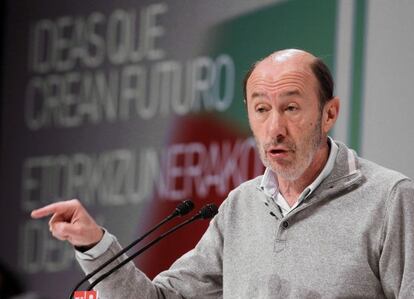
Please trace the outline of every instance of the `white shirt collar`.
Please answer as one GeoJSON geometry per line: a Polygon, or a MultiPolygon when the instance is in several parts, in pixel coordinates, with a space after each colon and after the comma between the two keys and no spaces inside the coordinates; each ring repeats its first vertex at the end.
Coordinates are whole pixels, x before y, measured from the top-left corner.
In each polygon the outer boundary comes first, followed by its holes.
{"type": "Polygon", "coordinates": [[[297,202],[291,208],[289,205],[280,193],[278,189],[277,176],[271,169],[267,167],[264,173],[263,177],[261,181],[260,187],[264,192],[268,196],[272,198],[281,210],[284,217],[291,211],[297,207],[301,202],[311,194],[331,172],[334,166],[336,158],[338,151],[338,147],[334,141],[328,136],[328,141],[330,145],[330,150],[328,159],[323,169],[316,179],[308,186],[305,188],[298,198],[297,202]]]}

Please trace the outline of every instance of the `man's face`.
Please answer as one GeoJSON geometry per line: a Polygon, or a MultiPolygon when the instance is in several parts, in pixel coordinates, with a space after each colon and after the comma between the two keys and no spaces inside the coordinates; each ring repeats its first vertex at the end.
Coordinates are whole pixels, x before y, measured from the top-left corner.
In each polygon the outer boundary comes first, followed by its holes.
{"type": "Polygon", "coordinates": [[[247,82],[247,105],[249,122],[257,143],[260,156],[265,166],[270,168],[280,177],[290,181],[297,180],[312,164],[324,138],[321,126],[321,115],[318,96],[317,81],[310,68],[310,58],[299,55],[286,56],[274,54],[258,64],[247,82]]]}

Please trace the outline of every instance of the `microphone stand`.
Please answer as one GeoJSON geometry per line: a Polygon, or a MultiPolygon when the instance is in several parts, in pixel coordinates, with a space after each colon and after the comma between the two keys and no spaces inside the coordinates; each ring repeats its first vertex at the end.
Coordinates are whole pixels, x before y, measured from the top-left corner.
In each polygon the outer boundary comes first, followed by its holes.
{"type": "Polygon", "coordinates": [[[93,289],[97,284],[127,263],[157,243],[162,239],[167,236],[186,225],[198,219],[208,219],[213,217],[218,211],[217,207],[213,203],[205,206],[195,215],[189,219],[175,226],[152,241],[145,246],[123,261],[119,264],[115,266],[110,270],[99,277],[92,283],[88,289],[88,291],[93,289]]]}

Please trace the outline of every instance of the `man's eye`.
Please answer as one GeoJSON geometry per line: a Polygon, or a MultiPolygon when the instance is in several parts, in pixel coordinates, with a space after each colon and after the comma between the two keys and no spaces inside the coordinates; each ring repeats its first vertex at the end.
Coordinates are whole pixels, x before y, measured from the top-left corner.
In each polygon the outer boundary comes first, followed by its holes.
{"type": "Polygon", "coordinates": [[[255,112],[262,113],[266,112],[266,109],[263,107],[259,107],[255,110],[257,111],[255,112]]]}
{"type": "Polygon", "coordinates": [[[290,106],[287,106],[286,110],[289,111],[294,111],[298,110],[298,107],[297,107],[293,105],[288,105],[290,106]]]}

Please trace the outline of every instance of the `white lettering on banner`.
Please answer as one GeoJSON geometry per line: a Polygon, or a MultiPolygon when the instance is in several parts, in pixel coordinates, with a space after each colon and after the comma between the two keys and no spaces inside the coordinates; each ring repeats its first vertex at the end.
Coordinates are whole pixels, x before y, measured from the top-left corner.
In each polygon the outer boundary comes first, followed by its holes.
{"type": "Polygon", "coordinates": [[[24,108],[25,125],[32,131],[48,128],[72,128],[84,125],[97,125],[101,123],[112,123],[133,119],[152,120],[159,116],[166,117],[172,114],[181,115],[202,111],[226,111],[231,105],[234,97],[235,79],[235,63],[229,55],[223,53],[214,58],[206,56],[195,57],[182,61],[167,58],[167,52],[162,41],[168,32],[163,24],[168,8],[167,3],[156,3],[144,7],[138,11],[134,9],[116,9],[107,15],[100,12],[93,12],[86,16],[63,16],[54,20],[44,19],[35,22],[31,28],[29,52],[29,71],[33,73],[26,85],[24,108]]]}
{"type": "Polygon", "coordinates": [[[195,142],[183,144],[173,144],[161,153],[153,148],[145,148],[139,151],[127,149],[121,149],[95,154],[76,153],[70,156],[63,155],[35,157],[27,158],[24,162],[22,172],[22,210],[29,211],[48,203],[53,198],[81,198],[86,205],[96,205],[109,206],[141,203],[154,193],[162,198],[170,200],[181,200],[186,197],[206,198],[212,190],[219,196],[225,196],[231,188],[262,172],[261,161],[256,157],[254,140],[249,138],[244,140],[213,142],[208,145],[195,142]]]}
{"type": "Polygon", "coordinates": [[[234,63],[229,56],[224,54],[218,56],[215,60],[205,57],[199,57],[184,64],[177,61],[162,61],[154,63],[149,70],[141,65],[131,65],[111,70],[107,72],[100,70],[84,72],[69,72],[62,74],[51,74],[44,76],[35,76],[29,82],[26,89],[25,110],[25,118],[27,126],[32,130],[36,130],[47,127],[58,127],[62,128],[77,127],[84,124],[95,124],[103,122],[112,122],[131,119],[135,117],[146,120],[151,120],[158,116],[166,116],[172,113],[179,115],[183,115],[190,112],[197,112],[203,109],[207,111],[226,111],[232,103],[234,92],[235,70],[234,63]]]}
{"type": "Polygon", "coordinates": [[[165,172],[160,175],[163,184],[160,184],[159,193],[164,197],[178,200],[195,195],[201,198],[206,198],[212,189],[219,196],[225,196],[230,190],[232,186],[237,186],[249,178],[262,172],[261,163],[255,156],[255,145],[253,139],[249,139],[243,140],[238,140],[233,144],[225,140],[220,144],[216,142],[212,142],[208,147],[201,143],[176,144],[171,146],[167,152],[165,172]],[[253,169],[245,167],[244,163],[252,163],[253,169]]]}
{"type": "Polygon", "coordinates": [[[43,19],[36,22],[32,27],[30,38],[30,70],[39,74],[45,74],[51,72],[64,72],[72,70],[76,67],[90,68],[102,65],[106,58],[113,64],[136,63],[144,59],[157,60],[164,58],[166,52],[159,46],[159,41],[165,33],[165,29],[160,23],[161,16],[167,12],[167,5],[162,3],[148,5],[139,11],[134,10],[116,9],[108,17],[99,12],[92,12],[87,17],[64,16],[60,17],[55,20],[43,19]]]}

